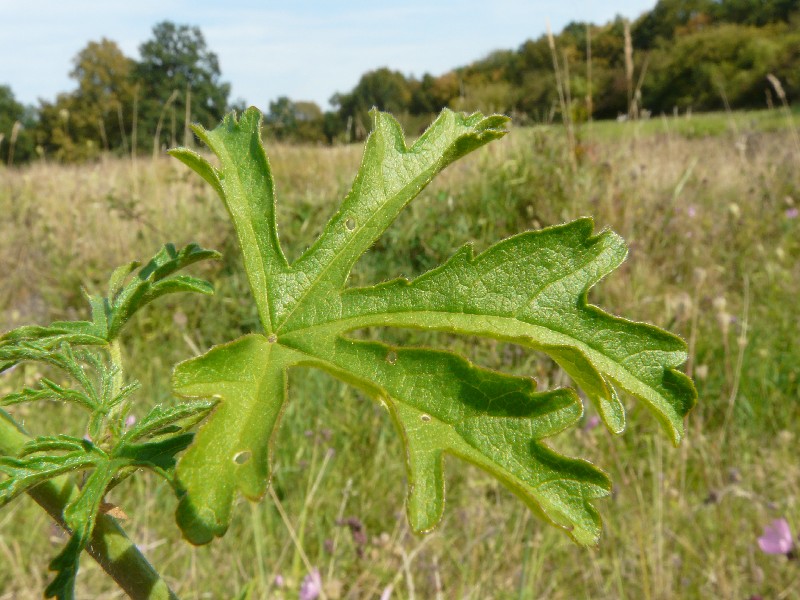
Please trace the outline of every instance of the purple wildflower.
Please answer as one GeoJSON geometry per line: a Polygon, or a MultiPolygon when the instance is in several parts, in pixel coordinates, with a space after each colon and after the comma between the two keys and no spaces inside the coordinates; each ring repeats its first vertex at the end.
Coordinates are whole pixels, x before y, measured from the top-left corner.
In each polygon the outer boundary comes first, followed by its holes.
{"type": "Polygon", "coordinates": [[[794,207],[786,209],[785,213],[785,217],[788,219],[793,219],[797,218],[800,214],[800,209],[799,211],[797,207],[794,207]]]}
{"type": "Polygon", "coordinates": [[[774,520],[771,524],[765,526],[763,535],[758,538],[758,544],[762,551],[768,554],[779,554],[788,555],[793,549],[794,543],[788,523],[784,518],[774,520]]]}
{"type": "Polygon", "coordinates": [[[689,218],[693,218],[696,216],[697,210],[696,212],[696,207],[692,205],[689,205],[686,210],[687,214],[689,218]]]}
{"type": "Polygon", "coordinates": [[[303,579],[299,593],[299,600],[316,600],[320,595],[322,588],[322,583],[319,569],[315,568],[303,579]]]}
{"type": "Polygon", "coordinates": [[[282,588],[284,586],[285,582],[285,581],[284,577],[280,574],[276,574],[276,575],[273,582],[274,587],[278,588],[282,588]]]}
{"type": "Polygon", "coordinates": [[[598,415],[593,415],[589,417],[583,427],[583,431],[587,432],[597,427],[600,423],[600,419],[598,415]]]}
{"type": "Polygon", "coordinates": [[[129,429],[134,426],[137,420],[135,416],[136,415],[130,414],[126,417],[124,425],[126,429],[129,429]]]}

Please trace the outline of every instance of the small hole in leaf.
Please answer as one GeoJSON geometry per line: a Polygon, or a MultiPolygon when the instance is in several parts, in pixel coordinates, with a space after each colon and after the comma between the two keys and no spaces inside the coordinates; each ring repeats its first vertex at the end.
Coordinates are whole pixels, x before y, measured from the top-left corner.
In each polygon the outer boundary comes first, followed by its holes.
{"type": "Polygon", "coordinates": [[[268,336],[267,341],[270,343],[276,343],[278,338],[277,339],[277,335],[273,333],[268,336]]]}
{"type": "Polygon", "coordinates": [[[345,227],[346,227],[348,231],[352,231],[356,228],[356,223],[354,219],[352,218],[348,218],[345,223],[345,227]]]}
{"type": "Polygon", "coordinates": [[[252,452],[248,451],[243,451],[236,454],[233,458],[234,462],[239,465],[244,465],[250,460],[252,452]]]}
{"type": "Polygon", "coordinates": [[[397,361],[398,356],[396,352],[392,350],[387,353],[386,357],[386,361],[390,364],[394,365],[397,361]]]}
{"type": "Polygon", "coordinates": [[[422,414],[421,417],[420,416],[422,422],[426,422],[426,423],[431,421],[431,416],[427,414],[422,414]]]}

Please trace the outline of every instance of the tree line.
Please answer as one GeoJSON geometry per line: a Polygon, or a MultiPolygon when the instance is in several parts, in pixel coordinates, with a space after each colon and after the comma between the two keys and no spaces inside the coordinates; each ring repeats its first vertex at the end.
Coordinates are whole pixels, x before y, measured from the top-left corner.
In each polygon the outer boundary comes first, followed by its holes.
{"type": "MultiPolygon", "coordinates": [[[[515,50],[499,50],[471,64],[437,76],[426,74],[418,78],[384,67],[364,74],[352,90],[331,97],[332,110],[323,111],[316,103],[281,97],[267,104],[265,134],[279,140],[328,144],[363,139],[370,127],[369,110],[373,107],[394,113],[411,134],[420,131],[442,107],[511,114],[518,123],[569,121],[691,110],[764,107],[780,101],[766,77],[771,73],[781,84],[780,92],[790,99],[800,97],[800,0],[662,0],[632,23],[620,17],[602,26],[573,21],[556,35],[526,41],[515,50]]],[[[198,122],[210,128],[229,110],[244,108],[244,101],[230,102],[230,85],[223,81],[218,58],[208,47],[199,28],[162,21],[153,28],[152,37],[139,47],[139,61],[126,57],[115,42],[105,39],[90,43],[74,58],[71,76],[78,88],[31,108],[16,102],[10,87],[0,85],[0,161],[19,163],[41,155],[69,162],[89,159],[103,153],[159,152],[163,147],[192,142],[187,123],[198,122]]]]}
{"type": "Polygon", "coordinates": [[[0,145],[0,159],[8,162],[14,123],[18,124],[13,146],[13,162],[22,162],[42,155],[64,161],[78,161],[94,158],[103,152],[130,153],[159,152],[162,148],[192,141],[188,124],[197,122],[209,127],[214,126],[229,109],[244,107],[229,103],[230,85],[223,81],[217,55],[208,49],[200,28],[165,21],[154,26],[151,38],[139,46],[139,61],[126,57],[115,41],[104,39],[89,42],[74,58],[70,77],[78,85],[74,91],[59,94],[54,101],[40,100],[39,107],[26,107],[16,101],[9,86],[0,86],[0,134],[6,138],[0,145]]]}

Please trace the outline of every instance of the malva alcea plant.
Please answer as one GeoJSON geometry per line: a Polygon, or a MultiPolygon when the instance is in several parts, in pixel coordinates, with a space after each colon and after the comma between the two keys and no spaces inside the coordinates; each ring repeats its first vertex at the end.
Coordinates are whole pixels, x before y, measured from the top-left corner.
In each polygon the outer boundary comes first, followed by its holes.
{"type": "MultiPolygon", "coordinates": [[[[216,130],[194,129],[218,158],[217,166],[187,148],[170,151],[210,183],[221,197],[234,224],[262,330],[220,345],[174,368],[173,391],[209,414],[173,470],[172,462],[163,466],[180,496],[176,519],[187,540],[200,545],[226,532],[237,493],[254,500],[263,496],[270,477],[270,448],[287,400],[287,370],[294,366],[317,367],[365,392],[388,410],[403,441],[408,475],[407,516],[415,532],[429,531],[440,522],[444,505],[444,456],[448,454],[469,461],[497,477],[539,516],[564,530],[577,544],[596,544],[601,522],[592,501],[611,493],[609,477],[591,463],[554,452],[543,440],[577,424],[584,410],[574,389],[537,390],[534,380],[483,369],[454,353],[425,348],[401,347],[356,339],[348,333],[365,328],[392,327],[434,330],[512,342],[550,355],[585,393],[611,432],[620,433],[625,428],[625,411],[617,390],[630,394],[650,409],[676,445],[683,436],[683,420],[697,399],[691,380],[678,370],[687,357],[684,341],[658,328],[612,316],[587,303],[587,290],[622,263],[627,253],[623,241],[611,231],[594,233],[591,218],[518,235],[500,242],[478,255],[467,245],[439,267],[411,281],[400,279],[358,289],[345,286],[352,267],[386,230],[404,207],[448,164],[506,134],[506,116],[461,115],[447,110],[409,148],[397,123],[390,115],[373,111],[374,126],[352,189],[313,245],[290,265],[278,240],[272,175],[260,136],[262,115],[251,107],[238,118],[231,113],[216,130]]],[[[13,331],[1,343],[14,344],[13,331]]]]}

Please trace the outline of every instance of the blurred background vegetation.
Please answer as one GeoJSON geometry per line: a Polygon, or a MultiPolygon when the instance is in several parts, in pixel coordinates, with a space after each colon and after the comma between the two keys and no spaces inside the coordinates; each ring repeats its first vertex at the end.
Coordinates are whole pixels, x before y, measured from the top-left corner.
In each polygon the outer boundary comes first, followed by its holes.
{"type": "MultiPolygon", "coordinates": [[[[418,134],[444,106],[465,111],[499,112],[511,115],[517,124],[582,121],[725,109],[762,108],[781,104],[781,94],[794,99],[800,94],[800,4],[795,0],[662,0],[632,23],[620,17],[603,25],[573,22],[557,35],[525,41],[518,49],[498,50],[483,59],[440,75],[425,74],[418,79],[384,67],[364,74],[352,90],[333,95],[330,111],[304,100],[279,97],[265,105],[267,135],[282,141],[329,143],[363,140],[371,124],[367,113],[373,106],[397,115],[409,134],[418,134]],[[771,73],[783,87],[779,94],[766,78],[771,73]]],[[[51,100],[40,100],[39,106],[25,106],[15,101],[12,88],[0,85],[0,158],[5,164],[25,162],[42,155],[62,161],[78,161],[95,158],[105,151],[117,154],[159,152],[167,147],[193,142],[187,124],[215,125],[227,110],[244,108],[245,100],[232,101],[215,53],[207,46],[200,28],[163,22],[154,26],[151,38],[139,46],[139,60],[125,56],[113,40],[91,41],[74,59],[71,75],[78,87],[51,100]]],[[[257,105],[267,99],[247,99],[257,105]]]]}

